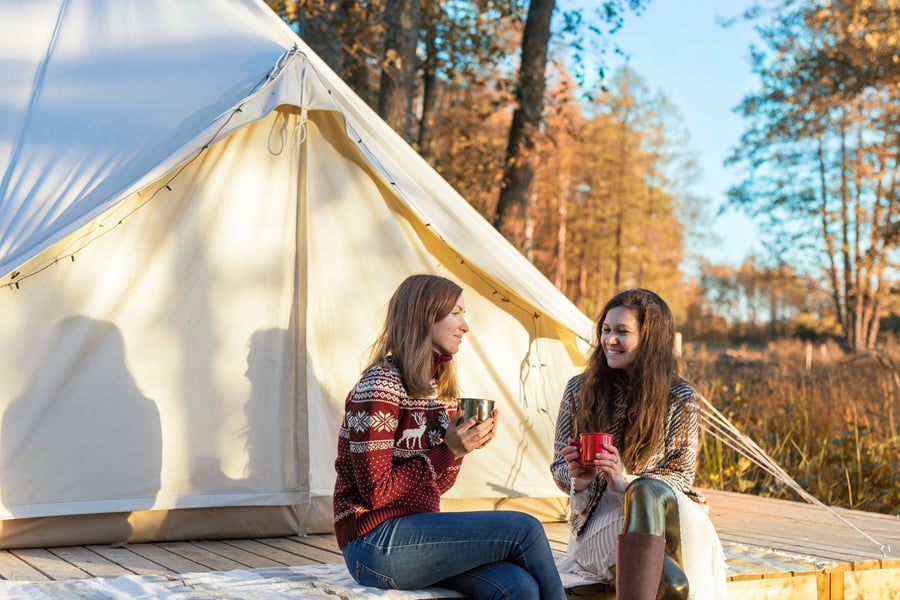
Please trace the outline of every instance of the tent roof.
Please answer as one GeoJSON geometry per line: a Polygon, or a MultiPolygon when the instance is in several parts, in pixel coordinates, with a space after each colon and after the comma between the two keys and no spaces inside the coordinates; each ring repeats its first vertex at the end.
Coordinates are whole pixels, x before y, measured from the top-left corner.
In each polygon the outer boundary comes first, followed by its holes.
{"type": "Polygon", "coordinates": [[[0,275],[4,275],[140,187],[171,169],[207,141],[233,109],[261,84],[291,41],[276,27],[260,27],[272,20],[259,18],[269,9],[253,2],[227,3],[205,0],[180,4],[176,12],[170,3],[158,0],[137,3],[72,1],[2,4],[0,11],[4,31],[0,39],[0,67],[5,79],[0,130],[0,275]],[[145,14],[163,19],[147,28],[145,14]],[[210,21],[210,12],[221,17],[210,21]]]}
{"type": "Polygon", "coordinates": [[[364,155],[401,201],[459,255],[461,261],[469,260],[502,295],[515,298],[586,341],[593,330],[590,321],[467,203],[361,100],[260,0],[180,2],[177,12],[164,0],[129,3],[60,0],[53,2],[0,5],[0,68],[6,73],[0,139],[0,285],[18,277],[17,268],[132,193],[154,182],[231,130],[264,116],[280,103],[304,109],[340,110],[364,155]],[[145,14],[161,20],[148,28],[145,14]]]}

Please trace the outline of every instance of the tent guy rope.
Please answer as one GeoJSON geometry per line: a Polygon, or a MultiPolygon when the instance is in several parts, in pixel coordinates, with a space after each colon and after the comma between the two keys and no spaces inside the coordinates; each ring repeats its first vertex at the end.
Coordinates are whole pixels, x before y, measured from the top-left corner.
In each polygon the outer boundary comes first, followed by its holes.
{"type": "Polygon", "coordinates": [[[859,528],[837,512],[834,508],[825,504],[807,491],[783,469],[780,465],[749,437],[741,432],[717,409],[706,399],[700,396],[701,404],[700,416],[701,428],[709,433],[793,490],[807,502],[828,512],[874,544],[879,547],[885,560],[892,551],[890,545],[883,544],[859,528]]]}

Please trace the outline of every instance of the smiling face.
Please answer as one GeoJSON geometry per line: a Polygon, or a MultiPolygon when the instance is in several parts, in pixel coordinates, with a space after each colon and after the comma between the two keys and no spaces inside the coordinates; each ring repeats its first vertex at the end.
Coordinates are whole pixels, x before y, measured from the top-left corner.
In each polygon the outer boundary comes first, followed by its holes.
{"type": "Polygon", "coordinates": [[[464,317],[465,311],[465,302],[462,292],[458,298],[454,307],[447,316],[433,324],[431,337],[434,349],[442,354],[453,355],[457,353],[462,342],[463,336],[469,329],[464,317]]]}
{"type": "Polygon", "coordinates": [[[603,322],[600,337],[600,342],[609,367],[613,369],[621,369],[630,374],[640,347],[640,327],[637,310],[618,306],[609,310],[603,322]]]}

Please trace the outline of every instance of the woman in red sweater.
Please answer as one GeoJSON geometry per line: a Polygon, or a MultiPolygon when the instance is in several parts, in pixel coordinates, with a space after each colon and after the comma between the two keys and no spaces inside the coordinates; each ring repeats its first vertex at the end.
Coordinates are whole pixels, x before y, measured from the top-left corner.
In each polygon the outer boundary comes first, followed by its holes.
{"type": "Polygon", "coordinates": [[[371,363],[348,396],[339,433],[334,496],[335,533],[351,575],[361,584],[386,589],[420,589],[434,585],[455,590],[476,599],[558,600],[566,597],[542,525],[530,515],[516,511],[439,512],[440,496],[454,484],[464,455],[489,444],[496,432],[497,412],[479,424],[474,417],[465,422],[451,422],[459,396],[453,359],[468,328],[462,290],[456,283],[436,275],[413,275],[404,281],[391,298],[384,327],[373,347],[371,363]]]}

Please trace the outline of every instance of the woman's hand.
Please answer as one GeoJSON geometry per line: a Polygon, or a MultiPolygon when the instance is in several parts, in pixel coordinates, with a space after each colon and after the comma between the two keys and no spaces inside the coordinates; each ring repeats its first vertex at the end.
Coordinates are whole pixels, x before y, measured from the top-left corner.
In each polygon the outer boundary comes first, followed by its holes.
{"type": "Polygon", "coordinates": [[[609,443],[602,446],[606,452],[598,452],[591,463],[581,464],[580,459],[580,449],[574,445],[574,440],[570,439],[568,445],[560,450],[566,461],[570,475],[574,481],[575,492],[583,490],[601,472],[607,483],[608,489],[623,494],[628,483],[626,479],[617,448],[609,443]]]}
{"type": "Polygon", "coordinates": [[[494,408],[491,417],[478,424],[476,417],[472,417],[468,420],[448,427],[443,440],[457,458],[462,457],[476,449],[482,448],[486,445],[495,437],[498,418],[498,409],[494,408]]]}
{"type": "Polygon", "coordinates": [[[619,457],[619,452],[617,448],[610,444],[602,444],[606,452],[596,453],[594,463],[603,474],[607,482],[607,489],[619,493],[623,493],[627,487],[628,481],[625,476],[624,468],[619,457]]]}
{"type": "Polygon", "coordinates": [[[570,438],[567,445],[561,449],[561,453],[567,465],[570,476],[574,483],[574,489],[576,492],[581,491],[589,485],[591,481],[597,477],[598,472],[596,467],[591,464],[582,464],[580,461],[580,449],[574,445],[575,441],[570,438]]]}

